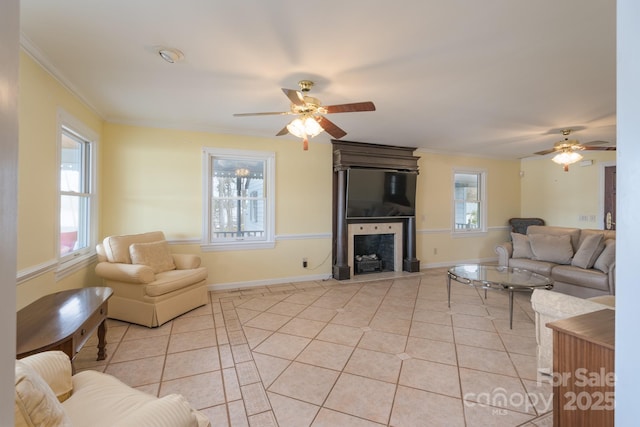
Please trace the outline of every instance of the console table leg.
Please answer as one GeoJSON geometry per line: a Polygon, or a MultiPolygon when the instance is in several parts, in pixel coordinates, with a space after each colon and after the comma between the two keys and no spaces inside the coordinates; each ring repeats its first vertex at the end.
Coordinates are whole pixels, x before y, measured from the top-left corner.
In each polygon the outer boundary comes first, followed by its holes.
{"type": "Polygon", "coordinates": [[[447,279],[447,286],[448,302],[448,306],[450,309],[450,301],[451,283],[451,278],[450,274],[448,274],[447,279]]]}
{"type": "Polygon", "coordinates": [[[99,324],[97,332],[98,338],[98,355],[97,359],[98,361],[106,359],[106,319],[99,324]]]}

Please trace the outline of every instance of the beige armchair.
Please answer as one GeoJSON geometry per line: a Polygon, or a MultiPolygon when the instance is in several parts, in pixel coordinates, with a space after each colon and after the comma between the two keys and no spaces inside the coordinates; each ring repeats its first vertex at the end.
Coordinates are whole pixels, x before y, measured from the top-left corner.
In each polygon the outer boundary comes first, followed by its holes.
{"type": "Polygon", "coordinates": [[[208,303],[207,280],[207,269],[200,266],[200,257],[192,254],[172,254],[164,235],[160,230],[147,233],[133,235],[111,236],[105,238],[102,243],[97,245],[98,263],[95,270],[97,275],[103,279],[104,285],[113,289],[113,295],[109,302],[108,317],[150,327],[156,327],[188,311],[208,303]]]}

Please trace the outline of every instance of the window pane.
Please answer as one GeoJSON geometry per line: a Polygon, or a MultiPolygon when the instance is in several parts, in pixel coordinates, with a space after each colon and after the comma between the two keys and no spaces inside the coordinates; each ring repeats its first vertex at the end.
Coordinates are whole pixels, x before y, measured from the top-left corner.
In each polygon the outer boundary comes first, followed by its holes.
{"type": "Polygon", "coordinates": [[[481,185],[482,173],[455,173],[454,178],[455,182],[454,187],[454,221],[456,230],[476,230],[482,228],[481,207],[482,200],[481,189],[481,185]]]}
{"type": "Polygon", "coordinates": [[[211,233],[210,240],[262,240],[265,236],[265,186],[264,173],[266,165],[264,160],[240,159],[234,159],[215,157],[212,161],[213,174],[212,181],[212,203],[211,210],[212,214],[211,233]]]}
{"type": "Polygon", "coordinates": [[[73,251],[85,248],[88,246],[87,234],[86,230],[88,214],[88,204],[89,200],[88,197],[63,195],[61,196],[60,211],[60,255],[63,256],[73,251]]]}
{"type": "Polygon", "coordinates": [[[84,192],[83,177],[83,147],[84,143],[79,142],[64,133],[62,135],[60,190],[66,192],[84,192]]]}

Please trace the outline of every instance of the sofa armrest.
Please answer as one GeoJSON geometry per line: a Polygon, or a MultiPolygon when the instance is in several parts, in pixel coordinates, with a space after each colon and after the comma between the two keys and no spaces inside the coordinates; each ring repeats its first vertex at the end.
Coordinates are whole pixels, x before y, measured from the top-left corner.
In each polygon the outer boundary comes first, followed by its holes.
{"type": "Polygon", "coordinates": [[[610,295],[615,295],[615,285],[616,285],[615,281],[616,269],[615,262],[614,262],[610,265],[609,269],[608,276],[609,289],[610,295]]]}
{"type": "Polygon", "coordinates": [[[145,404],[134,413],[117,422],[113,427],[197,427],[210,425],[209,421],[203,416],[197,417],[196,412],[182,395],[174,394],[170,394],[161,398],[149,402],[145,404]]]}
{"type": "Polygon", "coordinates": [[[105,279],[122,282],[146,284],[155,281],[155,274],[152,268],[147,265],[104,262],[99,262],[96,266],[95,271],[97,275],[105,279]]]}
{"type": "Polygon", "coordinates": [[[513,252],[513,246],[511,242],[505,242],[495,247],[495,252],[498,256],[498,265],[503,266],[509,266],[509,260],[512,256],[513,252]]]}
{"type": "Polygon", "coordinates": [[[50,387],[60,402],[66,400],[71,394],[73,389],[72,376],[72,366],[69,358],[63,351],[48,351],[39,353],[21,359],[21,361],[33,369],[50,387]]]}
{"type": "Polygon", "coordinates": [[[198,255],[192,254],[172,254],[172,255],[176,269],[180,270],[193,269],[200,267],[201,263],[201,259],[198,255]]]}

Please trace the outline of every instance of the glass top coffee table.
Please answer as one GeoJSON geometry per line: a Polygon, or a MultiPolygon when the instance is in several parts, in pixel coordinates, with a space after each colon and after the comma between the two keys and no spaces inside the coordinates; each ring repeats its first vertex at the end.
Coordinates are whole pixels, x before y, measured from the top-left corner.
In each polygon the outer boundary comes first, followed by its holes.
{"type": "Polygon", "coordinates": [[[553,289],[553,280],[546,276],[523,269],[502,266],[472,264],[456,265],[448,270],[447,286],[448,302],[450,308],[451,292],[451,280],[474,287],[484,289],[486,300],[487,294],[487,290],[494,290],[507,291],[509,295],[510,328],[512,328],[513,312],[513,298],[514,292],[525,291],[531,291],[536,288],[549,289],[553,289]]]}

